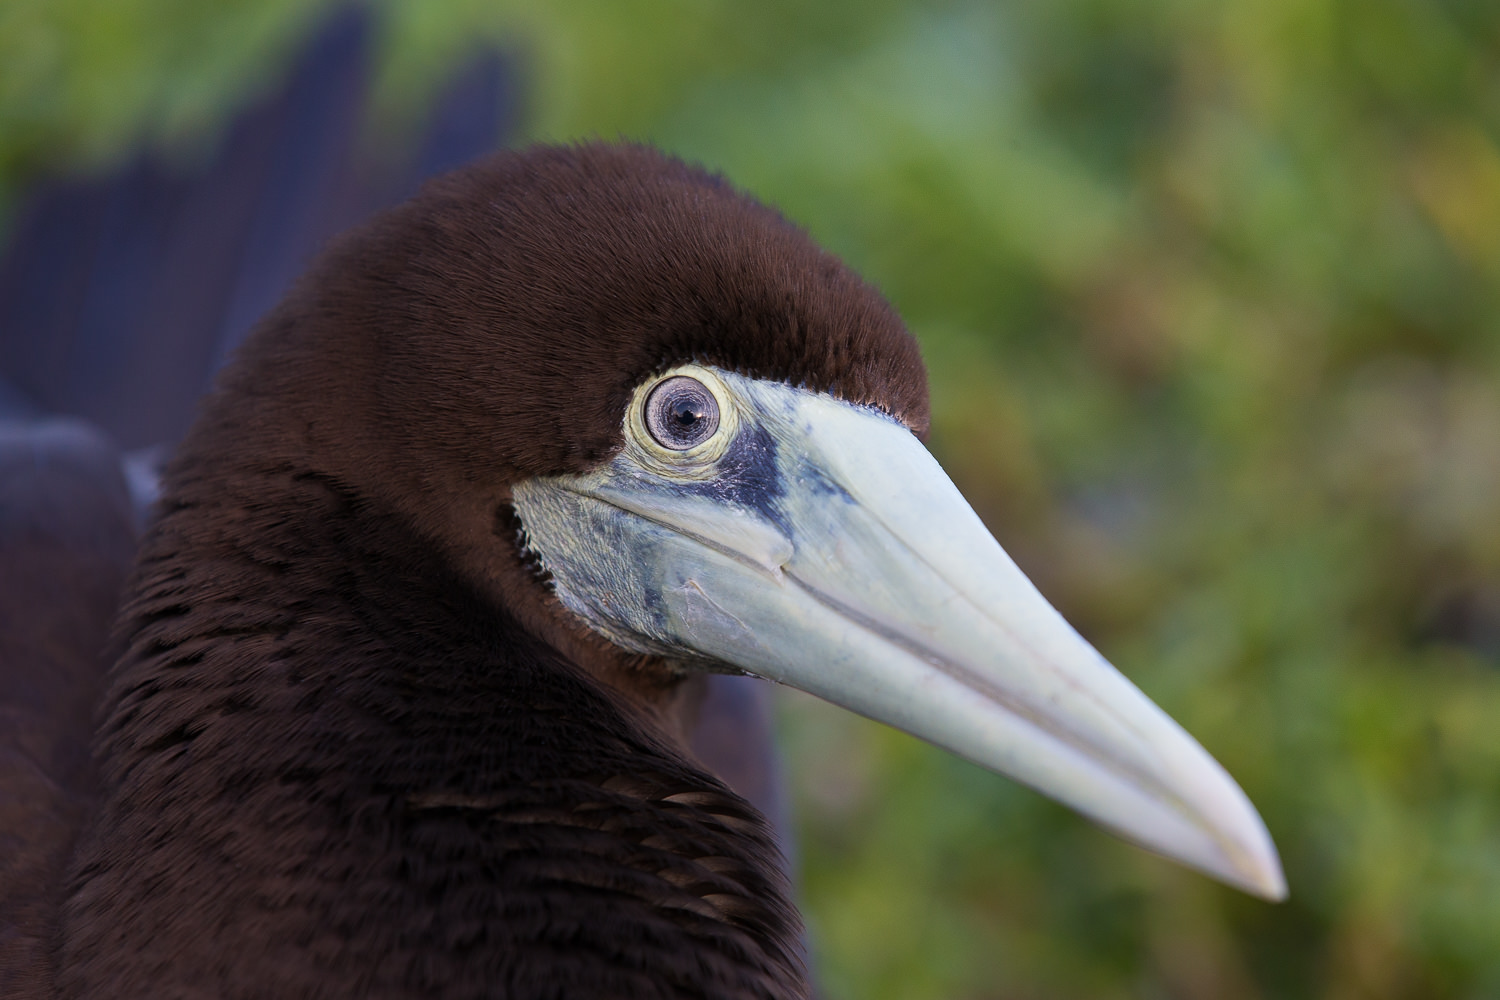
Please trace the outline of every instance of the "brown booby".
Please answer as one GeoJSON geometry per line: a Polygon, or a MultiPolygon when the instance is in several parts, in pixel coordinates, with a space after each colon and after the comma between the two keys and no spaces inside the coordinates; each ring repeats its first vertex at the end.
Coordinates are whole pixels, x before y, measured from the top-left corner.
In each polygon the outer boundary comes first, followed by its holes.
{"type": "Polygon", "coordinates": [[[879,294],[795,227],[716,177],[643,147],[590,145],[500,155],[430,183],[416,198],[336,242],[240,350],[172,460],[116,626],[119,654],[98,719],[98,802],[76,845],[56,917],[56,992],[69,997],[804,997],[798,922],[765,820],[683,751],[696,677],[737,670],[787,683],[908,731],[1052,795],[1133,841],[1263,897],[1285,895],[1275,849],[1252,805],[1207,753],[1072,630],[1009,560],[921,443],[928,423],[926,378],[915,341],[879,294]]]}

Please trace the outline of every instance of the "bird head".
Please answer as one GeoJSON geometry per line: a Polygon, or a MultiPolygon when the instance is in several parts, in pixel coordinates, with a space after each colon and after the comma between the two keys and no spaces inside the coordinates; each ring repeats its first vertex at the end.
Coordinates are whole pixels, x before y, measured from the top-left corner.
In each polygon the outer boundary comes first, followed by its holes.
{"type": "Polygon", "coordinates": [[[341,241],[264,325],[224,383],[247,437],[273,438],[372,502],[397,510],[475,586],[569,658],[644,704],[662,703],[680,678],[707,671],[743,672],[782,682],[904,730],[1058,799],[1132,841],[1262,897],[1282,898],[1286,889],[1272,841],[1244,793],[1206,751],[1078,635],[1014,565],[923,444],[928,424],[927,383],[916,342],[880,294],[793,225],[717,177],[639,146],[583,145],[501,155],[432,183],[412,201],[341,241]]]}

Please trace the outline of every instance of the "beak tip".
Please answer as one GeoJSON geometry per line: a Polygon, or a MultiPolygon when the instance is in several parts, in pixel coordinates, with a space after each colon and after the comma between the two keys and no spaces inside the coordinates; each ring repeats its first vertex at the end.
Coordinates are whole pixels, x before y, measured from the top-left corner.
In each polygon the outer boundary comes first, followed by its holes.
{"type": "Polygon", "coordinates": [[[1252,894],[1268,902],[1275,903],[1283,902],[1289,897],[1288,888],[1284,874],[1278,859],[1273,855],[1269,860],[1269,864],[1255,875],[1251,888],[1252,894]]]}
{"type": "Polygon", "coordinates": [[[1254,849],[1240,856],[1237,862],[1231,864],[1232,875],[1224,881],[1256,897],[1272,903],[1284,902],[1288,897],[1288,887],[1278,853],[1268,834],[1264,834],[1254,849]]]}

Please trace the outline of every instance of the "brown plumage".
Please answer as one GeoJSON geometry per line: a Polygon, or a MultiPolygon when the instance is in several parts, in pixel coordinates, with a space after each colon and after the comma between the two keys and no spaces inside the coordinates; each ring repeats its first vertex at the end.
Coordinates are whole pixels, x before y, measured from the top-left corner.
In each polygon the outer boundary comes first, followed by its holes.
{"type": "Polygon", "coordinates": [[[134,554],[136,537],[130,500],[114,448],[80,422],[55,420],[26,424],[0,422],[0,698],[0,998],[51,995],[51,949],[57,934],[57,907],[76,832],[86,816],[95,790],[89,750],[92,716],[103,685],[107,631],[134,554]]]}
{"type": "Polygon", "coordinates": [[[620,448],[622,415],[635,385],[671,365],[691,359],[881,407],[921,432],[927,421],[925,376],[914,341],[880,295],[786,221],[715,177],[642,147],[593,145],[501,155],[432,183],[415,199],[338,242],[245,345],[174,458],[118,624],[122,645],[98,728],[100,802],[75,852],[57,927],[57,984],[62,996],[804,997],[807,991],[797,949],[800,929],[765,821],[682,750],[694,686],[664,663],[610,646],[561,608],[520,548],[508,490],[524,478],[590,469],[620,448]]]}

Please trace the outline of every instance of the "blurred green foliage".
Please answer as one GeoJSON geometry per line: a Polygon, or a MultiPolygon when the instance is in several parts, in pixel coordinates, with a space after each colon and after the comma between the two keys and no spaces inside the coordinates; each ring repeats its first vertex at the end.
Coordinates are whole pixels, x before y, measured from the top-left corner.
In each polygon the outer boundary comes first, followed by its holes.
{"type": "MultiPolygon", "coordinates": [[[[379,129],[397,135],[466,47],[499,44],[526,67],[529,133],[538,137],[634,135],[717,167],[803,224],[887,291],[922,341],[933,376],[934,449],[1008,549],[1072,621],[1225,763],[1262,810],[1285,859],[1293,899],[1277,907],[1253,901],[1122,844],[1030,793],[914,741],[800,696],[783,700],[786,753],[799,809],[804,890],[819,970],[830,998],[1500,998],[1500,5],[1480,0],[1061,0],[1044,3],[796,2],[387,0],[381,8],[379,129]]],[[[41,168],[103,166],[143,139],[191,156],[230,112],[268,85],[326,5],[306,0],[3,0],[0,4],[0,196],[41,168]]]]}

